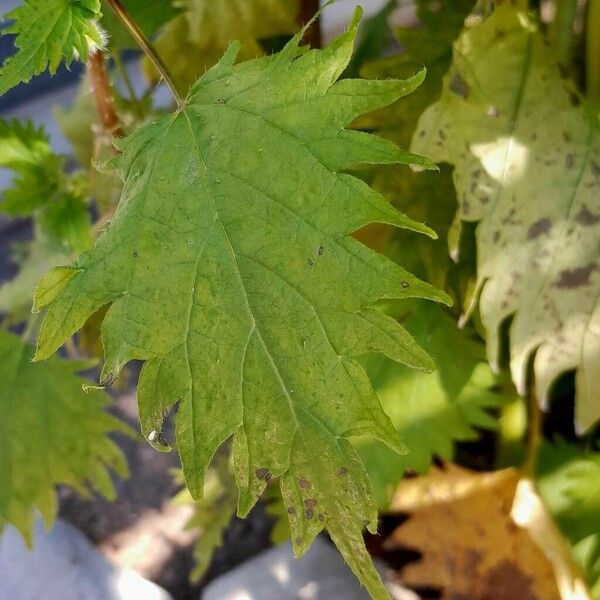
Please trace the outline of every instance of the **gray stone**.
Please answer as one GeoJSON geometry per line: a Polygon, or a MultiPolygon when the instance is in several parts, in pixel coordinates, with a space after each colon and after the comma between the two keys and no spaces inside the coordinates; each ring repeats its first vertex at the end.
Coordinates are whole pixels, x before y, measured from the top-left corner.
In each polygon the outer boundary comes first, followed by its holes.
{"type": "Polygon", "coordinates": [[[58,521],[50,532],[45,531],[39,520],[35,527],[34,549],[30,551],[15,528],[7,527],[0,540],[0,600],[170,600],[170,595],[161,588],[143,578],[133,571],[120,569],[108,562],[78,530],[66,523],[58,521]]]}
{"type": "MultiPolygon", "coordinates": [[[[205,590],[201,600],[370,600],[370,597],[349,569],[336,549],[324,539],[316,538],[308,552],[300,559],[294,559],[290,543],[281,545],[265,552],[212,582],[205,590]]],[[[396,584],[390,590],[394,598],[400,600],[415,600],[415,595],[396,584]]]]}

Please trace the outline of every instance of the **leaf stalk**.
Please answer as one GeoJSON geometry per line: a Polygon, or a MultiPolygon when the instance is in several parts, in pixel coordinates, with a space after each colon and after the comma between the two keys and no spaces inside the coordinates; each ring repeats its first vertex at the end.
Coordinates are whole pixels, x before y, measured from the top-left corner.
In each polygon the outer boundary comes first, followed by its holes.
{"type": "Polygon", "coordinates": [[[185,102],[181,97],[175,85],[174,80],[167,67],[140,28],[122,4],[120,0],[106,0],[107,4],[111,7],[121,22],[126,28],[157,70],[168,87],[176,102],[179,109],[181,109],[185,106],[185,102]]]}
{"type": "Polygon", "coordinates": [[[600,105],[600,4],[600,0],[589,0],[587,11],[586,36],[586,87],[588,95],[594,106],[600,105]]]}

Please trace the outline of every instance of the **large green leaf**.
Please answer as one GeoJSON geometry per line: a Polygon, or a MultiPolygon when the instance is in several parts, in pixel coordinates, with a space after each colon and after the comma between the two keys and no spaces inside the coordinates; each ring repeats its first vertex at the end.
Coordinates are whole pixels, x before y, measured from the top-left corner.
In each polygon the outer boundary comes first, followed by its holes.
{"type": "Polygon", "coordinates": [[[400,325],[372,306],[380,299],[421,297],[444,301],[448,297],[348,236],[368,222],[379,221],[425,233],[433,232],[393,209],[381,196],[343,169],[358,163],[412,163],[427,167],[431,163],[377,137],[344,129],[358,114],[388,104],[417,87],[424,74],[405,81],[336,80],[350,61],[357,22],[325,50],[299,50],[300,33],[278,55],[233,66],[238,44],[195,84],[184,108],[143,127],[122,143],[121,167],[126,179],[123,196],[113,222],[92,250],[82,255],[75,265],[51,271],[37,288],[37,307],[48,309],[39,340],[37,360],[46,358],[96,310],[111,302],[102,330],[105,353],[104,380],[112,379],[129,359],[145,360],[137,392],[144,435],[158,441],[164,413],[178,401],[177,442],[188,486],[195,497],[202,496],[204,473],[216,449],[232,435],[241,516],[247,514],[271,478],[278,476],[289,514],[295,551],[301,553],[325,526],[349,563],[376,599],[387,597],[365,549],[360,531],[365,524],[374,529],[377,517],[366,474],[348,438],[357,435],[373,435],[398,450],[403,448],[355,357],[376,351],[415,368],[432,369],[433,363],[400,325]]]}
{"type": "Polygon", "coordinates": [[[495,368],[499,367],[501,327],[507,319],[513,318],[509,328],[512,377],[521,393],[528,391],[527,370],[532,361],[538,399],[546,407],[553,381],[559,373],[576,368],[576,425],[583,432],[600,418],[600,270],[598,262],[600,238],[600,143],[595,119],[591,118],[561,77],[541,34],[528,17],[505,3],[484,23],[467,29],[455,46],[455,60],[445,80],[442,99],[423,115],[412,146],[415,151],[428,152],[437,162],[446,161],[456,166],[454,176],[459,202],[459,217],[464,221],[477,222],[478,284],[470,310],[478,299],[482,320],[487,331],[488,359],[495,368]]]}
{"type": "MultiPolygon", "coordinates": [[[[172,73],[181,92],[186,94],[196,79],[217,62],[231,43],[236,40],[240,43],[239,60],[245,60],[263,56],[264,52],[259,40],[280,35],[290,35],[297,30],[298,0],[220,0],[218,10],[215,10],[214,0],[188,0],[185,6],[186,12],[170,22],[161,32],[155,43],[156,48],[172,73]]],[[[150,80],[156,80],[160,77],[149,61],[144,60],[144,71],[150,80]]]]}
{"type": "Polygon", "coordinates": [[[127,476],[127,465],[119,449],[107,435],[112,432],[129,433],[129,428],[103,410],[110,398],[102,392],[95,390],[84,392],[81,386],[86,382],[74,374],[90,365],[81,362],[52,358],[44,363],[32,363],[33,347],[24,344],[18,337],[0,330],[0,437],[2,448],[0,462],[0,526],[5,522],[15,525],[27,540],[31,541],[35,508],[39,511],[47,525],[51,524],[57,512],[56,484],[66,484],[86,494],[90,488],[110,498],[114,497],[114,487],[107,468],[113,469],[121,476],[127,476]]]}
{"type": "Polygon", "coordinates": [[[86,61],[89,51],[102,45],[102,37],[97,25],[100,14],[100,0],[24,0],[23,4],[5,16],[4,19],[14,21],[13,24],[3,30],[3,34],[17,34],[16,41],[17,52],[6,60],[0,69],[0,96],[22,82],[28,82],[32,77],[41,73],[48,68],[54,74],[62,60],[68,67],[75,58],[86,61]]]}

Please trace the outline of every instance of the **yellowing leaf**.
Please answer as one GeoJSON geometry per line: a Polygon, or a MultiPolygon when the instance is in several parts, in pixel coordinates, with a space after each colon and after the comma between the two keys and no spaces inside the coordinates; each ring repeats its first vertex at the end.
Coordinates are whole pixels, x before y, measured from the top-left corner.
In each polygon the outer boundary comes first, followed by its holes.
{"type": "Polygon", "coordinates": [[[202,497],[204,473],[216,449],[231,436],[239,495],[238,513],[247,514],[272,477],[279,477],[289,516],[295,550],[301,554],[322,529],[326,527],[348,562],[375,598],[388,598],[362,541],[362,526],[376,527],[376,511],[366,473],[348,438],[358,435],[375,436],[397,450],[403,450],[395,430],[383,411],[356,357],[378,351],[401,363],[427,370],[433,363],[401,326],[373,306],[379,299],[420,297],[446,301],[448,297],[349,237],[354,230],[376,220],[432,235],[430,230],[394,210],[379,194],[343,170],[357,163],[415,163],[428,168],[430,163],[378,137],[344,129],[357,115],[392,102],[413,90],[422,80],[422,73],[406,81],[336,80],[350,61],[357,21],[325,50],[300,51],[301,33],[276,56],[234,65],[237,44],[194,85],[184,108],[139,129],[122,143],[123,195],[114,220],[92,250],[83,254],[61,284],[52,272],[38,286],[38,308],[48,308],[38,343],[37,360],[48,357],[100,307],[111,302],[102,330],[105,353],[104,380],[112,378],[129,359],[145,360],[138,391],[142,431],[156,442],[165,412],[178,401],[177,442],[188,486],[195,497],[202,497]]]}
{"type": "Polygon", "coordinates": [[[97,24],[100,14],[100,0],[25,0],[21,6],[4,16],[5,20],[14,20],[13,24],[3,30],[4,34],[12,33],[17,35],[15,42],[17,52],[6,60],[0,69],[0,96],[22,82],[29,82],[32,77],[41,73],[48,68],[54,74],[62,60],[68,67],[75,58],[85,61],[90,50],[102,45],[102,39],[97,24]]]}
{"type": "Polygon", "coordinates": [[[600,267],[598,263],[600,238],[600,141],[596,123],[566,86],[538,29],[528,18],[509,4],[502,4],[483,24],[468,28],[456,44],[454,64],[445,79],[442,99],[423,115],[413,141],[414,150],[455,165],[454,177],[459,201],[459,217],[464,221],[477,222],[478,286],[469,311],[479,299],[481,317],[487,332],[488,359],[496,369],[499,363],[501,325],[512,316],[509,332],[512,376],[521,394],[528,390],[527,369],[532,360],[537,396],[546,407],[553,382],[560,373],[576,368],[576,426],[584,432],[600,418],[600,267]]]}
{"type": "MultiPolygon", "coordinates": [[[[256,58],[263,55],[264,51],[259,42],[262,39],[282,35],[291,35],[297,30],[298,0],[220,0],[217,10],[213,0],[188,0],[185,13],[174,19],[162,30],[155,43],[156,48],[173,75],[181,92],[186,94],[196,79],[217,62],[231,43],[236,40],[240,43],[239,60],[256,58]]],[[[160,78],[149,60],[143,62],[146,75],[152,82],[160,78]]]]}
{"type": "Polygon", "coordinates": [[[113,469],[121,476],[127,476],[127,465],[119,449],[107,435],[112,432],[129,433],[129,428],[103,410],[109,400],[107,395],[99,391],[84,392],[82,386],[85,381],[74,374],[87,367],[86,363],[53,358],[45,363],[32,364],[33,348],[25,344],[16,336],[0,331],[0,440],[1,447],[0,472],[0,525],[5,521],[17,527],[27,540],[31,541],[35,508],[41,513],[47,525],[51,524],[57,512],[56,485],[64,483],[86,494],[90,488],[110,497],[114,497],[114,489],[108,469],[113,469]]]}
{"type": "Polygon", "coordinates": [[[383,550],[393,552],[406,548],[420,552],[422,557],[400,569],[399,575],[403,583],[412,587],[439,590],[441,599],[466,598],[473,600],[503,599],[520,600],[589,600],[560,538],[532,486],[516,469],[509,469],[493,473],[476,473],[451,465],[442,470],[435,470],[429,476],[405,480],[398,486],[392,502],[392,510],[411,514],[383,543],[383,550]],[[577,585],[583,595],[569,596],[559,594],[559,586],[568,583],[577,585]],[[546,556],[545,551],[551,547],[554,554],[546,556]]]}

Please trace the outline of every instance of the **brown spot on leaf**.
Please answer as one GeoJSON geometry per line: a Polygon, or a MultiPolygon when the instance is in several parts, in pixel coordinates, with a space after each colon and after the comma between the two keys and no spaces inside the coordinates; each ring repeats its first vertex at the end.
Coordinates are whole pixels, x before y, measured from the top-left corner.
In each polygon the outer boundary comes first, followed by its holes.
{"type": "Polygon", "coordinates": [[[311,484],[307,479],[303,478],[299,478],[298,480],[298,484],[300,488],[306,490],[311,489],[312,485],[311,484]]]}
{"type": "Polygon", "coordinates": [[[575,163],[575,159],[573,154],[570,153],[565,156],[565,167],[568,169],[572,169],[575,163]]]}
{"type": "Polygon", "coordinates": [[[319,246],[318,251],[318,256],[322,256],[324,252],[324,248],[321,244],[321,246],[319,246]]]}
{"type": "Polygon", "coordinates": [[[257,479],[268,482],[272,479],[272,476],[269,470],[265,468],[258,468],[260,469],[256,469],[255,474],[257,478],[257,479]]]}
{"type": "Polygon", "coordinates": [[[600,220],[600,215],[592,213],[585,204],[584,204],[580,210],[575,217],[575,220],[580,224],[585,226],[589,226],[597,224],[600,220]]]}
{"type": "Polygon", "coordinates": [[[537,221],[530,226],[527,233],[527,238],[530,240],[536,239],[540,236],[549,232],[551,228],[552,224],[551,220],[548,218],[542,218],[537,221]]]}
{"type": "Polygon", "coordinates": [[[589,285],[591,273],[599,268],[595,263],[591,263],[585,266],[572,269],[566,269],[560,272],[559,278],[554,285],[558,288],[571,289],[589,285]]]}
{"type": "Polygon", "coordinates": [[[288,507],[287,509],[287,513],[293,516],[294,515],[298,514],[297,513],[296,509],[293,507],[288,507]]]}
{"type": "Polygon", "coordinates": [[[401,284],[400,284],[403,289],[407,289],[409,287],[409,283],[406,281],[402,281],[401,284]]]}
{"type": "Polygon", "coordinates": [[[307,519],[311,519],[315,516],[314,515],[315,508],[317,504],[317,500],[313,499],[305,499],[304,501],[305,513],[307,519]]]}
{"type": "Polygon", "coordinates": [[[536,594],[534,593],[533,578],[522,571],[514,564],[505,559],[487,573],[483,581],[483,588],[489,592],[490,596],[485,595],[483,596],[493,598],[496,600],[536,600],[536,594]]]}
{"type": "Polygon", "coordinates": [[[458,73],[455,73],[451,79],[449,87],[451,91],[460,96],[466,99],[468,96],[469,91],[466,83],[462,76],[458,73]]]}
{"type": "Polygon", "coordinates": [[[337,476],[344,476],[348,475],[349,472],[347,468],[345,467],[341,467],[336,473],[337,476]]]}

